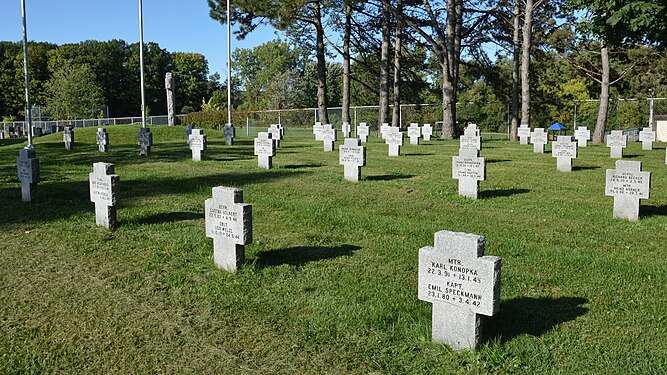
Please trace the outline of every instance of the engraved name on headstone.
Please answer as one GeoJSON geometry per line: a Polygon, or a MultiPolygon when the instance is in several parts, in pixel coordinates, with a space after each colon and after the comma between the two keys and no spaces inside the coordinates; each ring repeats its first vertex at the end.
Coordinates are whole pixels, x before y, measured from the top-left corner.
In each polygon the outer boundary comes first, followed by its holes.
{"type": "Polygon", "coordinates": [[[585,127],[579,127],[575,130],[575,134],[574,136],[578,143],[578,147],[587,147],[587,143],[591,138],[591,131],[585,127]]]}
{"type": "Polygon", "coordinates": [[[433,133],[433,129],[431,126],[431,124],[424,124],[422,128],[422,135],[425,141],[430,141],[433,133]]]}
{"type": "Polygon", "coordinates": [[[486,179],[485,158],[479,156],[479,151],[473,148],[459,149],[459,156],[452,156],[452,178],[458,180],[458,189],[459,195],[477,200],[479,188],[479,182],[486,179]]]}
{"type": "Polygon", "coordinates": [[[138,134],[138,144],[140,147],[140,155],[146,155],[144,156],[150,155],[151,151],[151,147],[153,143],[153,138],[149,128],[147,127],[142,127],[138,134]]]}
{"type": "Polygon", "coordinates": [[[491,316],[498,312],[500,299],[500,286],[501,258],[496,256],[484,256],[484,237],[477,235],[443,230],[435,233],[434,246],[423,247],[419,251],[418,299],[432,303],[432,340],[437,343],[445,343],[457,351],[477,348],[482,338],[482,324],[481,315],[491,316]]]}
{"type": "Polygon", "coordinates": [[[544,147],[548,142],[548,133],[542,128],[535,128],[531,133],[530,142],[534,147],[534,153],[544,153],[544,147]]]}
{"type": "Polygon", "coordinates": [[[361,124],[360,122],[357,128],[357,134],[362,143],[367,143],[369,133],[369,129],[366,123],[362,122],[361,124]]]}
{"type": "Polygon", "coordinates": [[[102,152],[107,152],[108,150],[109,138],[108,133],[107,133],[105,128],[98,128],[96,135],[96,142],[98,146],[99,151],[102,152]]]}
{"type": "Polygon", "coordinates": [[[636,222],[639,218],[639,199],[648,199],[650,195],[650,182],[651,176],[650,172],[641,172],[641,161],[636,161],[616,160],[616,169],[610,169],[606,170],[606,187],[605,192],[606,196],[614,196],[613,218],[625,219],[636,222]]]}
{"type": "Polygon", "coordinates": [[[557,157],[557,169],[562,172],[572,172],[572,158],[577,158],[577,144],[571,140],[571,136],[558,136],[557,141],[552,143],[552,157],[557,157]]]}
{"type": "Polygon", "coordinates": [[[519,137],[520,143],[522,145],[527,145],[529,144],[529,140],[531,133],[531,128],[525,124],[520,126],[517,129],[517,133],[519,137]]]}
{"type": "Polygon", "coordinates": [[[336,140],[336,129],[330,124],[324,124],[321,133],[321,138],[323,142],[325,152],[330,152],[334,151],[334,144],[336,140]]]}
{"type": "Polygon", "coordinates": [[[36,157],[35,147],[28,146],[19,150],[19,155],[17,158],[17,169],[18,179],[21,184],[22,201],[26,202],[30,202],[34,201],[38,183],[40,179],[40,174],[39,161],[36,157]]]}
{"type": "Polygon", "coordinates": [[[460,138],[460,149],[465,149],[470,148],[478,150],[481,150],[481,139],[480,132],[476,125],[477,124],[469,124],[464,130],[464,134],[460,138]]]}
{"type": "Polygon", "coordinates": [[[339,164],[344,164],[344,178],[350,181],[357,182],[360,180],[361,172],[361,167],[365,166],[366,158],[366,147],[362,146],[360,139],[354,138],[345,138],[344,144],[339,146],[339,164]]]}
{"type": "Polygon", "coordinates": [[[419,145],[419,140],[421,136],[421,129],[418,123],[411,123],[407,130],[408,136],[410,139],[410,144],[415,145],[419,145]]]}
{"type": "Polygon", "coordinates": [[[400,128],[396,127],[388,127],[385,132],[384,138],[387,145],[389,145],[388,156],[400,156],[400,147],[403,146],[403,141],[404,133],[400,131],[400,128]]]}
{"type": "Polygon", "coordinates": [[[258,156],[258,167],[266,169],[272,169],[272,157],[275,156],[275,144],[272,138],[272,134],[267,132],[259,132],[257,138],[254,139],[254,155],[258,156]]]}
{"type": "Polygon", "coordinates": [[[63,135],[63,139],[64,145],[66,150],[73,150],[74,144],[74,128],[71,126],[67,126],[64,128],[63,135]]]}
{"type": "Polygon", "coordinates": [[[627,136],[623,134],[623,131],[619,130],[612,130],[610,135],[607,136],[607,145],[610,149],[610,158],[623,158],[623,150],[627,145],[627,136]]]}
{"type": "Polygon", "coordinates": [[[116,208],[119,180],[119,176],[114,173],[114,164],[99,162],[93,164],[93,171],[89,175],[90,201],[95,204],[96,224],[104,227],[108,229],[116,227],[116,208]]]}
{"type": "Polygon", "coordinates": [[[197,161],[201,161],[203,152],[207,149],[207,137],[202,129],[193,128],[189,138],[189,146],[191,150],[192,154],[192,160],[197,161]]]}
{"type": "Polygon", "coordinates": [[[642,143],[642,150],[652,150],[653,143],[656,139],[656,132],[651,129],[653,128],[649,127],[645,127],[639,133],[639,139],[642,143]]]}
{"type": "MultiPolygon", "coordinates": [[[[205,217],[206,236],[214,239],[214,263],[218,267],[231,272],[236,271],[245,261],[244,245],[252,242],[252,205],[243,203],[243,190],[219,186],[212,189],[212,198],[206,199],[205,204],[205,217]]],[[[274,142],[269,139],[270,144],[274,142]]]]}

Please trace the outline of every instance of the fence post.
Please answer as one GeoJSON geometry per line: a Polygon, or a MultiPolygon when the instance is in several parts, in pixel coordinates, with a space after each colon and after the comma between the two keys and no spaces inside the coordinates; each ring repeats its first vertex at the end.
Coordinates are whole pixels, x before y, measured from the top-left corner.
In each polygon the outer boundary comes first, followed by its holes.
{"type": "Polygon", "coordinates": [[[649,98],[649,127],[653,128],[654,118],[654,102],[653,98],[649,98]]]}
{"type": "Polygon", "coordinates": [[[575,100],[574,105],[574,113],[573,124],[574,130],[576,130],[577,124],[577,103],[575,100]]]}
{"type": "Polygon", "coordinates": [[[246,117],[246,135],[248,138],[249,134],[249,119],[247,115],[246,117]]]}

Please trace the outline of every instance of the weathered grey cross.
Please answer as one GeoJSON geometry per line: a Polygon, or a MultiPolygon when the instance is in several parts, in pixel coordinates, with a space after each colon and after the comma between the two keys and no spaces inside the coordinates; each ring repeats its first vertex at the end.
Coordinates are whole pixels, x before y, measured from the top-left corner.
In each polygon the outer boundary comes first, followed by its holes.
{"type": "Polygon", "coordinates": [[[189,146],[192,152],[192,160],[197,161],[202,161],[202,153],[206,150],[207,146],[207,137],[202,129],[193,128],[191,133],[189,137],[189,146]]]}
{"type": "Polygon", "coordinates": [[[366,158],[366,148],[362,146],[360,140],[356,138],[345,138],[343,145],[339,146],[339,164],[344,164],[344,176],[346,180],[357,182],[360,180],[361,171],[361,167],[365,166],[366,158]]]}
{"type": "Polygon", "coordinates": [[[610,169],[606,170],[606,185],[605,192],[606,196],[614,196],[614,202],[613,217],[633,221],[639,220],[639,199],[648,199],[650,195],[650,180],[651,176],[650,172],[641,172],[641,161],[634,161],[616,160],[616,169],[610,169]]]}
{"type": "Polygon", "coordinates": [[[119,176],[114,174],[114,164],[99,162],[93,164],[93,171],[89,175],[90,201],[95,204],[96,224],[104,227],[108,229],[116,226],[116,206],[119,182],[119,176]]]}
{"type": "Polygon", "coordinates": [[[623,134],[623,131],[619,130],[612,130],[610,135],[607,136],[607,145],[610,149],[610,158],[623,158],[623,150],[627,145],[627,136],[623,134]]]}
{"type": "Polygon", "coordinates": [[[257,138],[254,139],[254,155],[258,156],[258,167],[266,169],[272,169],[272,158],[275,154],[276,147],[274,142],[272,138],[272,134],[267,132],[259,132],[257,138]]]}
{"type": "Polygon", "coordinates": [[[534,153],[544,153],[544,147],[548,142],[548,133],[542,128],[535,128],[531,133],[531,137],[530,141],[534,147],[534,153]]]}
{"type": "Polygon", "coordinates": [[[389,156],[400,156],[400,147],[403,146],[403,139],[404,133],[400,131],[400,128],[396,127],[387,127],[384,134],[385,143],[389,145],[389,150],[388,152],[389,156]]]}
{"type": "Polygon", "coordinates": [[[558,136],[557,141],[552,143],[552,157],[557,157],[557,169],[562,172],[572,172],[572,158],[577,158],[577,144],[571,140],[571,136],[558,136]]]}
{"type": "Polygon", "coordinates": [[[37,184],[40,179],[39,161],[36,157],[35,147],[28,146],[19,150],[19,155],[17,158],[17,167],[18,179],[21,183],[22,201],[27,202],[32,202],[35,198],[37,184]]]}
{"type": "Polygon", "coordinates": [[[212,189],[213,196],[205,201],[206,223],[206,236],[214,239],[214,262],[217,267],[233,272],[241,266],[245,260],[244,245],[252,242],[252,205],[243,203],[243,190],[219,186],[212,189]]]}
{"type": "Polygon", "coordinates": [[[108,150],[109,137],[107,132],[105,128],[98,128],[96,135],[96,143],[98,144],[98,148],[100,152],[107,152],[108,150]]]}
{"type": "Polygon", "coordinates": [[[459,149],[459,156],[452,156],[452,178],[458,179],[458,190],[460,195],[468,198],[477,199],[479,188],[479,182],[486,179],[485,158],[479,156],[479,151],[473,148],[459,149]]]}

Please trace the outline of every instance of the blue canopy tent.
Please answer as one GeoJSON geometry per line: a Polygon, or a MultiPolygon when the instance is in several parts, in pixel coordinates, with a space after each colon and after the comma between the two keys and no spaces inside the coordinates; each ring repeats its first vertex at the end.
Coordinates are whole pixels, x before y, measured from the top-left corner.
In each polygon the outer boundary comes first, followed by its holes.
{"type": "Polygon", "coordinates": [[[555,140],[556,131],[557,133],[558,131],[558,135],[564,135],[567,129],[566,127],[558,122],[555,122],[555,123],[548,127],[548,129],[547,129],[550,134],[550,139],[555,140]]]}

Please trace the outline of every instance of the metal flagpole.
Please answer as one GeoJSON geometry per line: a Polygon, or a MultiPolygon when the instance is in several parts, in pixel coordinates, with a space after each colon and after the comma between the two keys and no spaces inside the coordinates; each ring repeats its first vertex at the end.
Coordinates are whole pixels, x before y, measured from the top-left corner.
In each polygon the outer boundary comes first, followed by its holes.
{"type": "Polygon", "coordinates": [[[146,126],[146,117],[145,94],[144,67],[144,53],[143,30],[143,21],[142,0],[139,0],[139,16],[140,38],[140,69],[141,91],[141,101],[142,127],[145,128],[146,126]]]}
{"type": "Polygon", "coordinates": [[[228,107],[228,119],[227,123],[231,125],[231,90],[231,30],[230,7],[230,1],[232,0],[227,0],[227,71],[227,85],[228,107]]]}
{"type": "Polygon", "coordinates": [[[31,148],[33,147],[33,135],[31,110],[30,93],[30,85],[28,63],[28,42],[27,38],[26,15],[25,0],[21,0],[22,8],[22,16],[23,38],[24,62],[25,87],[26,105],[26,110],[25,118],[28,124],[28,147],[31,148]]]}

